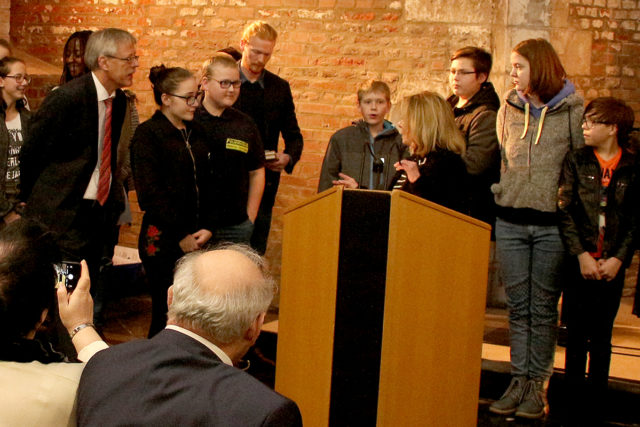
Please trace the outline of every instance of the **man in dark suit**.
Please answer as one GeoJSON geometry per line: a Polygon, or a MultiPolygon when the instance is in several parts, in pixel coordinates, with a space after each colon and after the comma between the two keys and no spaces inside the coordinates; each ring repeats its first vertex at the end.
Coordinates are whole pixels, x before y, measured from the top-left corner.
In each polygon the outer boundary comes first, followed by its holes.
{"type": "Polygon", "coordinates": [[[116,171],[118,144],[126,107],[126,97],[120,88],[131,85],[133,75],[138,65],[136,53],[136,39],[124,30],[110,28],[93,33],[86,46],[85,61],[91,72],[68,83],[51,92],[33,118],[30,133],[23,146],[20,157],[21,179],[21,199],[27,203],[25,215],[39,220],[52,230],[65,259],[74,260],[87,259],[91,276],[95,278],[105,243],[111,240],[109,234],[123,209],[125,194],[121,184],[113,177],[116,171]]]}
{"type": "Polygon", "coordinates": [[[80,426],[144,425],[165,426],[189,425],[224,426],[301,426],[301,415],[295,403],[270,389],[248,374],[233,367],[256,341],[275,289],[273,281],[266,275],[264,263],[257,253],[243,245],[230,245],[203,252],[189,253],[179,261],[174,277],[174,282],[168,293],[168,327],[150,340],[134,341],[112,347],[95,355],[84,369],[78,392],[78,422],[80,426]]]}
{"type": "Polygon", "coordinates": [[[271,215],[279,184],[281,170],[291,173],[301,155],[303,147],[303,139],[298,124],[290,87],[287,81],[265,69],[275,47],[277,32],[268,23],[261,21],[256,21],[249,24],[244,30],[241,42],[242,58],[240,62],[240,75],[242,83],[239,98],[233,106],[253,118],[260,132],[266,154],[265,173],[265,188],[259,211],[255,221],[251,244],[259,253],[265,254],[271,221],[271,215]],[[278,152],[278,142],[281,133],[284,140],[284,152],[278,152]],[[269,151],[274,152],[270,157],[269,151]]]}

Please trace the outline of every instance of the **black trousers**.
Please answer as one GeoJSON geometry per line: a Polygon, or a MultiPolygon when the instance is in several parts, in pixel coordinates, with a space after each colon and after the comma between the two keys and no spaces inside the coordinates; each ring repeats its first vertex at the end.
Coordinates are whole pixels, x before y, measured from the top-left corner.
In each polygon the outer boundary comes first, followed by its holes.
{"type": "Polygon", "coordinates": [[[151,338],[166,326],[168,308],[167,303],[167,292],[173,281],[173,275],[176,262],[184,255],[175,239],[167,237],[164,231],[143,220],[139,240],[139,251],[152,300],[152,317],[148,337],[151,338]]]}
{"type": "Polygon", "coordinates": [[[611,356],[611,342],[613,325],[617,314],[624,284],[625,269],[621,268],[617,275],[612,281],[584,279],[580,273],[579,264],[576,260],[565,295],[565,303],[567,331],[566,367],[565,378],[567,386],[568,408],[575,415],[598,410],[603,407],[606,396],[611,356]],[[589,353],[588,382],[585,377],[587,358],[589,353]]]}

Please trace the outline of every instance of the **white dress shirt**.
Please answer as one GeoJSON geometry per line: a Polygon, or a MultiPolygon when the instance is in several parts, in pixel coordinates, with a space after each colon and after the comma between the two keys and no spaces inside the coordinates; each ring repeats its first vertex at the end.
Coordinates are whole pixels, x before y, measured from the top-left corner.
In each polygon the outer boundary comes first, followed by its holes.
{"type": "Polygon", "coordinates": [[[166,329],[174,330],[190,337],[198,341],[204,345],[220,358],[222,362],[228,365],[233,366],[233,364],[229,356],[221,349],[214,344],[202,337],[191,331],[181,327],[174,325],[167,325],[166,329]]]}

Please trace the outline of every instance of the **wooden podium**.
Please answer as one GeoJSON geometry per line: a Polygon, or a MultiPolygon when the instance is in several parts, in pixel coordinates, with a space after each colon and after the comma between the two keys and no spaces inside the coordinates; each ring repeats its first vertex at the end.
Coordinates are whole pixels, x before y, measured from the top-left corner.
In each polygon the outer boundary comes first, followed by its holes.
{"type": "Polygon", "coordinates": [[[351,425],[406,426],[413,425],[435,425],[476,426],[479,390],[485,299],[489,254],[490,226],[484,223],[401,191],[394,192],[346,190],[336,186],[287,211],[284,222],[281,289],[275,389],[299,403],[305,426],[351,425]]]}

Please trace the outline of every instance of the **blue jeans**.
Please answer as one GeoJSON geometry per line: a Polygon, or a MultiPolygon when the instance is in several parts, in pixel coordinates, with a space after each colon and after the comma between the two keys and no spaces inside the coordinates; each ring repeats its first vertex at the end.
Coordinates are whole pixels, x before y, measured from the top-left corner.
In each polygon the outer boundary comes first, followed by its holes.
{"type": "Polygon", "coordinates": [[[557,226],[543,226],[511,223],[498,218],[496,224],[496,249],[506,293],[509,313],[511,355],[511,373],[515,376],[526,376],[533,379],[546,380],[552,375],[557,335],[557,323],[558,317],[557,306],[561,290],[561,280],[565,255],[565,251],[557,226]]]}
{"type": "Polygon", "coordinates": [[[245,244],[249,245],[254,226],[255,225],[248,219],[239,224],[223,227],[214,231],[212,239],[214,243],[228,242],[245,244]]]}

